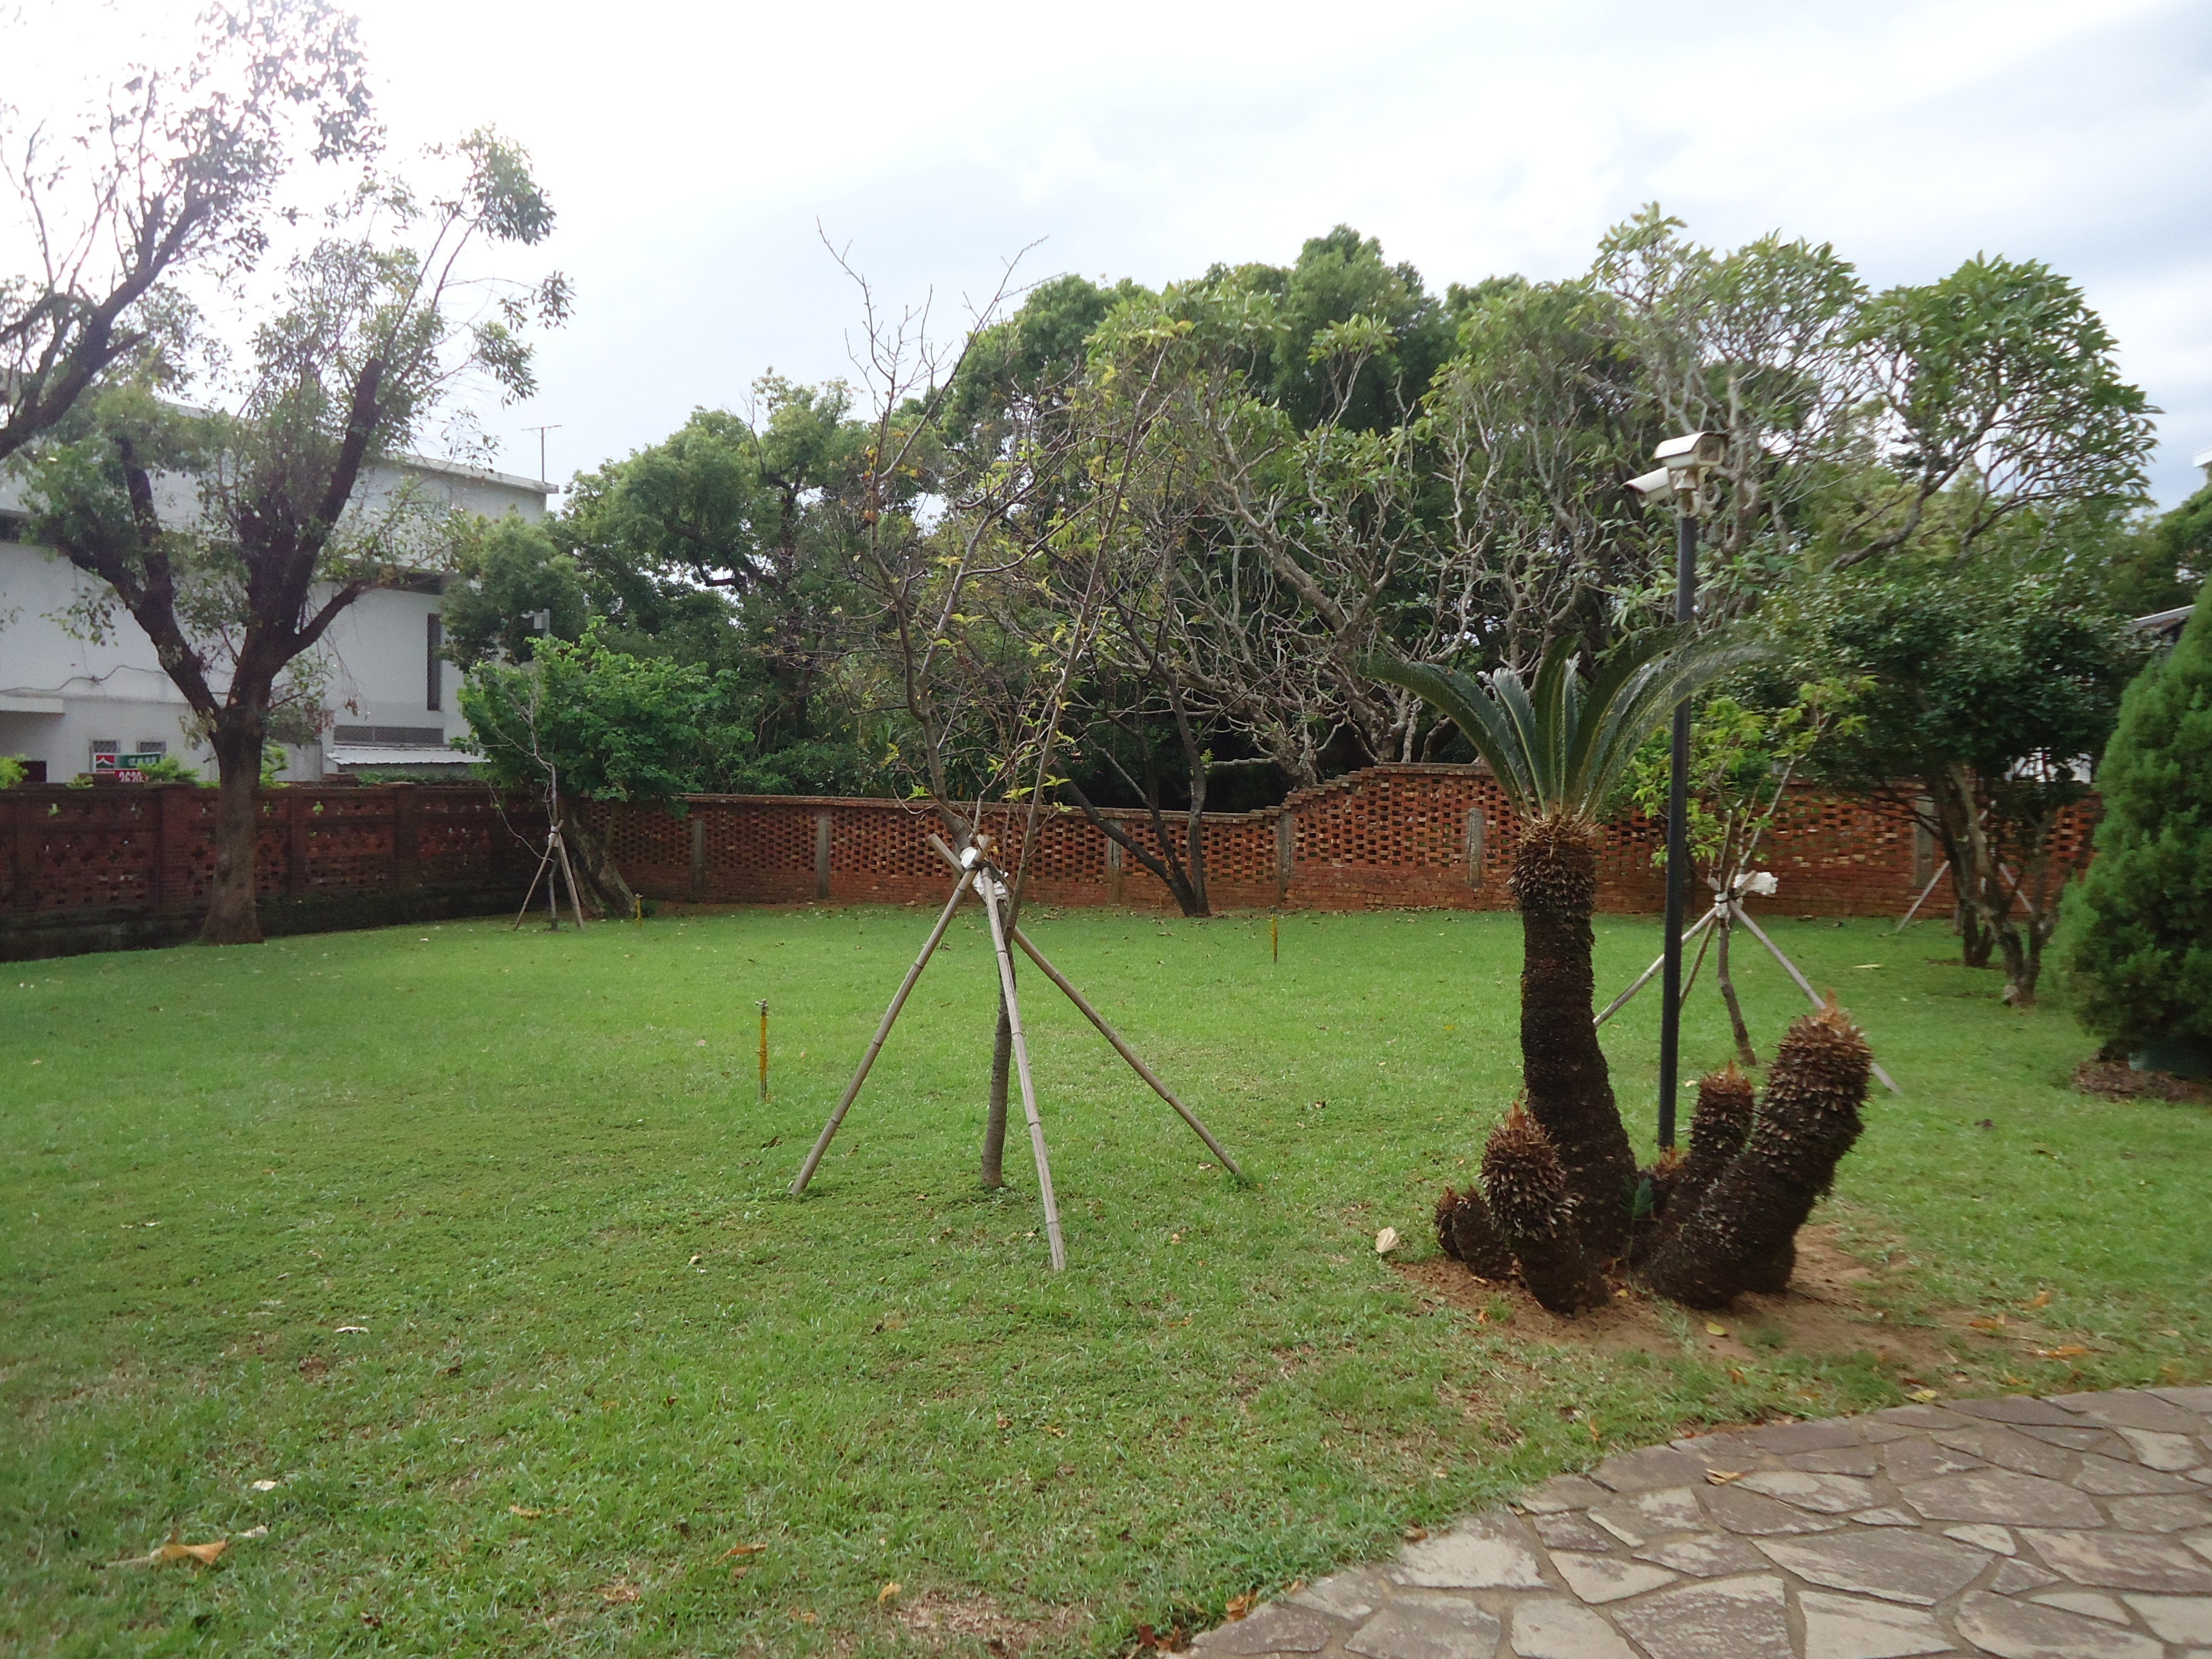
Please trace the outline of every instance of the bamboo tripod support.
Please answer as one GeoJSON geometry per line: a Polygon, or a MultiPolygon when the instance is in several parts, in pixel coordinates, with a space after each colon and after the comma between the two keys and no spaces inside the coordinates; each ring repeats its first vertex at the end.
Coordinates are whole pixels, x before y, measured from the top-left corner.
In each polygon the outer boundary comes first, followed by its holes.
{"type": "Polygon", "coordinates": [[[545,881],[548,897],[550,927],[557,931],[559,925],[558,890],[560,881],[565,877],[572,910],[580,932],[586,927],[577,884],[562,835],[557,826],[549,830],[546,845],[511,931],[518,930],[528,911],[541,879],[545,881]]]}
{"type": "MultiPolygon", "coordinates": [[[[1826,1006],[1825,1000],[1773,939],[1753,921],[1738,899],[1717,896],[1711,908],[1682,935],[1684,945],[1717,923],[1723,929],[1741,925],[1768,951],[1817,1010],[1826,1006]]],[[[1593,1020],[1594,1025],[1601,1026],[1625,1006],[1658,973],[1665,958],[1656,961],[1593,1020]]],[[[1901,1090],[1877,1061],[1870,1065],[1873,1074],[1893,1093],[1901,1094],[1901,1090]]],[[[1686,1001],[1689,985],[1684,987],[1682,1000],[1686,1001]]],[[[1704,952],[1701,946],[1698,960],[1701,964],[1704,952]]],[[[1695,983],[1694,968],[1689,982],[1695,983]]]]}
{"type": "Polygon", "coordinates": [[[958,877],[945,908],[889,1006],[854,1074],[791,1186],[792,1196],[803,1194],[863,1085],[908,996],[942,939],[972,884],[983,902],[989,922],[1002,1006],[1007,1013],[1013,1056],[1036,1166],[1054,1271],[1065,1269],[1066,1254],[1043,1129],[1018,1003],[1009,944],[1018,946],[1070,1000],[1133,1071],[1179,1115],[1230,1173],[1242,1176],[1242,1170],[1203,1122],[1175,1096],[1098,1012],[1015,925],[1011,927],[999,908],[1006,891],[1002,874],[975,848],[963,860],[940,839],[932,835],[928,842],[958,877]]]}

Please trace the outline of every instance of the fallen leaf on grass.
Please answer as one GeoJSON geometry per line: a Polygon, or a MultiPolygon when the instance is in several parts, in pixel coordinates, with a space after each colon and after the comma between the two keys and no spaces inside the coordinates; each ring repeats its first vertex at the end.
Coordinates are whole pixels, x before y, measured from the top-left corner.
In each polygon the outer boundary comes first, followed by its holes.
{"type": "Polygon", "coordinates": [[[2000,1315],[1969,1318],[1966,1322],[1970,1328],[1991,1332],[2001,1330],[2006,1328],[2008,1322],[2004,1316],[2000,1315]]]}
{"type": "Polygon", "coordinates": [[[1247,1592],[1228,1599],[1224,1609],[1227,1618],[1232,1621],[1243,1620],[1249,1613],[1255,1600],[1255,1593],[1247,1592]]]}
{"type": "Polygon", "coordinates": [[[1403,1540],[1409,1543],[1416,1543],[1425,1540],[1428,1535],[1426,1528],[1417,1524],[1407,1527],[1401,1534],[1403,1540]]]}
{"type": "Polygon", "coordinates": [[[121,1559],[106,1565],[118,1566],[137,1565],[158,1565],[188,1560],[204,1565],[213,1565],[228,1548],[230,1540],[218,1540],[204,1543],[189,1544],[179,1541],[178,1534],[173,1531],[170,1539],[144,1556],[121,1559]]]}
{"type": "Polygon", "coordinates": [[[2076,1344],[2067,1344],[2047,1349],[2037,1349],[2033,1351],[2037,1357],[2053,1359],[2070,1359],[2084,1356],[2092,1352],[2087,1346],[2076,1344]]]}
{"type": "Polygon", "coordinates": [[[1708,1470],[1705,1477],[1708,1483],[1718,1486],[1726,1485],[1743,1479],[1750,1471],[1708,1470]]]}
{"type": "Polygon", "coordinates": [[[258,1492],[265,1492],[276,1489],[281,1482],[271,1478],[254,1480],[251,1485],[252,1490],[258,1492]]]}
{"type": "Polygon", "coordinates": [[[1933,1402],[1940,1398],[1939,1392],[1934,1389],[1923,1387],[1911,1389],[1908,1397],[1916,1401],[1923,1403],[1933,1402]]]}
{"type": "Polygon", "coordinates": [[[601,1588],[599,1593],[605,1602],[610,1605],[623,1605],[634,1603],[641,1599],[641,1590],[623,1580],[617,1580],[601,1588]]]}
{"type": "Polygon", "coordinates": [[[265,1524],[258,1526],[238,1535],[239,1540],[256,1540],[264,1538],[268,1535],[268,1528],[265,1524]]]}
{"type": "Polygon", "coordinates": [[[1386,1226],[1379,1231],[1376,1237],[1374,1248],[1377,1255],[1387,1255],[1400,1244],[1400,1237],[1395,1227],[1386,1226]]]}
{"type": "Polygon", "coordinates": [[[541,1518],[544,1512],[542,1509],[525,1507],[517,1504],[509,1504],[509,1513],[516,1517],[530,1520],[541,1518]]]}
{"type": "Polygon", "coordinates": [[[896,1581],[886,1581],[880,1589],[876,1598],[879,1606],[897,1597],[902,1590],[902,1585],[896,1581]]]}
{"type": "Polygon", "coordinates": [[[729,1549],[723,1559],[754,1555],[764,1553],[768,1547],[765,1543],[741,1543],[729,1549]]]}
{"type": "Polygon", "coordinates": [[[1705,1327],[1708,1334],[1724,1337],[1729,1334],[1728,1328],[1719,1323],[1709,1322],[1705,1327]]]}
{"type": "Polygon", "coordinates": [[[2047,1288],[2039,1291],[2025,1304],[2024,1307],[2030,1310],[2039,1309],[2048,1305],[2051,1299],[2052,1292],[2047,1288]]]}
{"type": "Polygon", "coordinates": [[[349,1324],[335,1328],[335,1334],[368,1334],[368,1327],[349,1324]]]}

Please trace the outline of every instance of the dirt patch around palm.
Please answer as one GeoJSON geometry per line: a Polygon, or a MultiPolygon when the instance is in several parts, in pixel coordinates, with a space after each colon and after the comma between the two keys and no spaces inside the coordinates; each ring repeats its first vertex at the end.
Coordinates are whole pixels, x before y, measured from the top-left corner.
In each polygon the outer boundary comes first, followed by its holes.
{"type": "Polygon", "coordinates": [[[1689,1349],[1726,1366],[1782,1351],[1817,1357],[1869,1356],[1884,1366],[1935,1370],[1953,1364],[1960,1345],[1990,1340],[2048,1341],[2046,1333],[2015,1316],[1945,1309],[1925,1321],[1905,1322],[1870,1296],[1880,1279],[1877,1271],[1838,1247],[1832,1227],[1808,1227],[1799,1235],[1797,1267],[1789,1289],[1779,1296],[1746,1294],[1729,1310],[1711,1314],[1685,1310],[1628,1286],[1620,1286],[1611,1305],[1569,1318],[1547,1312],[1516,1283],[1497,1283],[1475,1278],[1459,1262],[1440,1256],[1400,1265],[1396,1270],[1427,1299],[1472,1312],[1486,1322],[1505,1323],[1528,1340],[1610,1352],[1631,1350],[1676,1356],[1689,1349]]]}
{"type": "Polygon", "coordinates": [[[2150,1098],[2178,1103],[2212,1105],[2212,1083],[2189,1080],[2162,1072],[2133,1070],[2126,1062],[2092,1060],[2077,1067],[2073,1076],[2073,1085],[2077,1091],[2112,1098],[2150,1098]]]}

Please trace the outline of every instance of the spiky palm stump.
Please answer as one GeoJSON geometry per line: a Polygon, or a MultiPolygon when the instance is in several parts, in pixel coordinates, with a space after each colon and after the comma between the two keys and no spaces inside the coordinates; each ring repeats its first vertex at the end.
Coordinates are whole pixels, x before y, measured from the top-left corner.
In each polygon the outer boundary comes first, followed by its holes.
{"type": "Polygon", "coordinates": [[[1832,1000],[1821,1012],[1803,1016],[1790,1028],[1770,1071],[1767,1087],[1743,1150],[1710,1188],[1695,1212],[1682,1222],[1640,1278],[1656,1292],[1697,1309],[1724,1306],[1742,1291],[1781,1289],[1794,1262],[1795,1237],[1863,1127],[1859,1114],[1869,1076],[1870,1054],[1863,1035],[1832,1000]]]}
{"type": "Polygon", "coordinates": [[[1562,1166],[1585,1249],[1601,1262],[1626,1254],[1631,1231],[1631,1201],[1638,1175],[1633,1152],[1617,1108],[1593,1020],[1593,914],[1596,889],[1596,830],[1582,818],[1553,815],[1529,822],[1521,837],[1509,884],[1522,917],[1524,939],[1521,1032],[1527,1108],[1552,1144],[1562,1166]]]}
{"type": "Polygon", "coordinates": [[[1540,1125],[1517,1103],[1490,1136],[1482,1157],[1481,1171],[1490,1210],[1518,1266],[1522,1280],[1542,1307],[1567,1316],[1607,1302],[1608,1290],[1584,1248],[1561,1161],[1540,1125]]]}
{"type": "Polygon", "coordinates": [[[1639,1259],[1650,1260],[1698,1209],[1706,1194],[1746,1145],[1755,1115],[1755,1097],[1751,1080],[1733,1065],[1700,1079],[1691,1123],[1687,1153],[1673,1165],[1656,1196],[1653,1224],[1638,1240],[1639,1259]]]}
{"type": "Polygon", "coordinates": [[[1472,1274],[1486,1279],[1504,1280],[1514,1277],[1515,1260],[1480,1191],[1472,1188],[1462,1193],[1447,1188],[1436,1207],[1436,1227],[1440,1247],[1447,1255],[1465,1264],[1472,1274]]]}

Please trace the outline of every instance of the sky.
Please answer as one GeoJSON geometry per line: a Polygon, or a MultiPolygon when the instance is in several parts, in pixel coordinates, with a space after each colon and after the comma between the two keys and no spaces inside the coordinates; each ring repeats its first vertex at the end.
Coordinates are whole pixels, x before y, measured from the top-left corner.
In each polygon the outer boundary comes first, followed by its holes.
{"type": "MultiPolygon", "coordinates": [[[[1549,279],[1583,270],[1606,228],[1656,200],[1705,242],[1728,246],[1772,231],[1832,244],[1874,285],[1933,280],[1979,252],[2043,260],[2078,281],[2119,340],[2123,367],[2162,411],[2153,491],[2171,505],[2203,482],[2190,457],[2212,446],[2212,9],[2201,0],[1870,0],[1856,4],[1397,3],[1364,7],[1141,0],[1109,8],[997,4],[485,4],[477,0],[358,0],[393,159],[488,123],[527,146],[561,218],[544,256],[574,281],[574,319],[543,342],[533,399],[479,410],[507,470],[535,475],[543,424],[546,475],[559,480],[665,437],[697,405],[742,408],[758,374],[851,378],[860,296],[823,244],[835,243],[890,307],[926,303],[949,338],[1014,262],[1024,283],[1066,271],[1158,285],[1224,262],[1293,260],[1303,240],[1346,222],[1422,270],[1432,289],[1507,271],[1549,279]]],[[[0,66],[0,97],[16,103],[100,74],[174,33],[191,9],[150,0],[21,0],[0,66]]]]}

